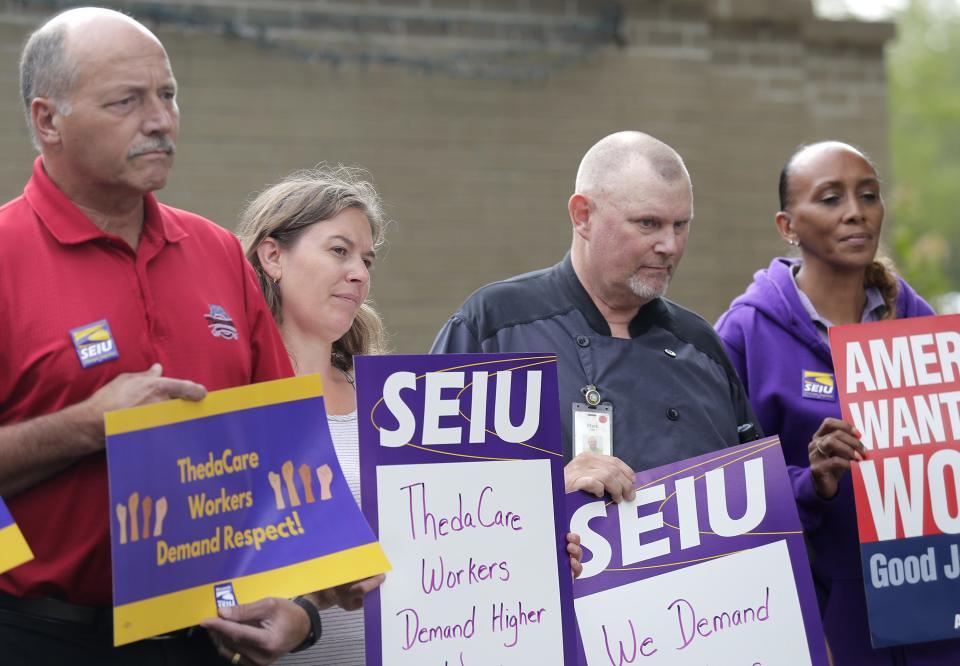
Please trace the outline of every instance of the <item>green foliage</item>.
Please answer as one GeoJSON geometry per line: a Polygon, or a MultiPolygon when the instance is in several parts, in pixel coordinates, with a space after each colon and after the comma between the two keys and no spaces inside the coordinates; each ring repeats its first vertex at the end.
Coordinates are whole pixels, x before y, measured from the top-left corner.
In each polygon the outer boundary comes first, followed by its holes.
{"type": "Polygon", "coordinates": [[[960,291],[960,126],[960,13],[954,0],[912,0],[896,17],[898,35],[888,54],[890,121],[891,178],[893,186],[888,202],[888,216],[896,229],[891,238],[897,265],[904,276],[928,300],[947,291],[960,291]]]}

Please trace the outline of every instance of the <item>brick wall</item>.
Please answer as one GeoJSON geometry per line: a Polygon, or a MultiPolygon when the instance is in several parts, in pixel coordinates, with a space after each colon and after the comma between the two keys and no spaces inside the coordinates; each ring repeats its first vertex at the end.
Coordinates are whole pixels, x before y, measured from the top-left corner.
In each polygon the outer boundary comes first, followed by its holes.
{"type": "MultiPolygon", "coordinates": [[[[860,144],[884,166],[887,148],[883,46],[892,33],[888,24],[825,23],[814,19],[807,0],[637,0],[619,3],[596,0],[428,0],[188,2],[112,2],[149,18],[169,51],[181,88],[182,130],[175,174],[160,199],[232,225],[246,197],[293,169],[325,161],[361,164],[370,170],[395,221],[384,258],[376,266],[374,292],[399,352],[423,352],[447,317],[472,290],[490,281],[555,263],[569,246],[570,228],[565,208],[579,159],[590,144],[611,131],[642,128],[674,145],[686,158],[695,183],[696,213],[693,235],[670,296],[713,320],[746,285],[752,272],[784,250],[773,226],[778,171],[787,155],[801,142],[834,137],[860,144]]],[[[0,2],[0,133],[0,200],[20,192],[32,157],[16,95],[16,62],[22,40],[40,16],[65,2],[0,2]]]]}

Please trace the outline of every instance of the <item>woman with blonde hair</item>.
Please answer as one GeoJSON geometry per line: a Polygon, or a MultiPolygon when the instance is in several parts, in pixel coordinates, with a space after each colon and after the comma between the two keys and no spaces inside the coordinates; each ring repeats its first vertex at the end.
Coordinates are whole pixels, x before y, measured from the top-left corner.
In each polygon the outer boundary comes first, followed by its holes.
{"type": "MultiPolygon", "coordinates": [[[[385,337],[381,319],[368,300],[372,268],[383,238],[385,224],[380,197],[358,168],[322,166],[295,172],[259,194],[242,213],[237,232],[280,330],[296,374],[320,373],[324,389],[324,400],[333,444],[346,479],[359,505],[360,485],[356,392],[354,388],[353,359],[356,354],[373,354],[385,352],[385,337]]],[[[303,653],[286,657],[281,663],[364,664],[363,613],[349,612],[362,606],[363,595],[385,579],[379,576],[312,596],[322,609],[323,639],[316,647],[303,653]]]]}
{"type": "MultiPolygon", "coordinates": [[[[385,333],[379,316],[368,300],[372,269],[378,249],[382,246],[385,223],[379,196],[358,168],[320,166],[296,172],[260,193],[242,213],[237,231],[247,257],[253,267],[286,346],[296,374],[320,373],[324,388],[324,397],[331,436],[343,473],[359,505],[360,481],[357,405],[353,371],[354,355],[385,353],[385,333]]],[[[284,658],[283,664],[311,664],[364,665],[365,653],[362,614],[346,612],[360,608],[365,594],[383,582],[383,575],[310,595],[322,610],[323,641],[309,651],[284,658]]],[[[581,571],[579,536],[568,535],[568,551],[572,571],[577,575],[581,571]]]]}

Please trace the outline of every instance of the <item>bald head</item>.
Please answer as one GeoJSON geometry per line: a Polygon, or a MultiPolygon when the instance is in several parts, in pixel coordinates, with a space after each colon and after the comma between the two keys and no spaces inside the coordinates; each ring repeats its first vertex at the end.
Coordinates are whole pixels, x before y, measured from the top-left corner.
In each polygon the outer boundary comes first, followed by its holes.
{"type": "Polygon", "coordinates": [[[28,126],[35,146],[39,148],[31,117],[31,106],[35,98],[49,98],[65,115],[70,113],[70,92],[84,65],[95,54],[115,42],[118,36],[135,34],[144,40],[153,43],[162,50],[159,40],[144,26],[128,16],[112,10],[93,7],[85,7],[64,11],[51,19],[29,36],[22,53],[20,64],[20,88],[28,126]]]}
{"type": "Polygon", "coordinates": [[[791,183],[793,174],[813,170],[824,156],[833,153],[850,153],[863,159],[873,170],[877,175],[878,169],[869,156],[855,146],[839,141],[829,140],[801,146],[791,156],[781,171],[779,183],[779,192],[780,210],[786,211],[792,202],[793,196],[791,183]]]}
{"type": "Polygon", "coordinates": [[[587,151],[580,164],[575,182],[576,192],[591,197],[599,197],[613,189],[626,173],[636,172],[638,167],[645,171],[650,171],[661,180],[672,183],[682,178],[689,181],[689,175],[681,157],[675,150],[665,143],[649,135],[634,131],[622,131],[604,137],[587,151]]]}

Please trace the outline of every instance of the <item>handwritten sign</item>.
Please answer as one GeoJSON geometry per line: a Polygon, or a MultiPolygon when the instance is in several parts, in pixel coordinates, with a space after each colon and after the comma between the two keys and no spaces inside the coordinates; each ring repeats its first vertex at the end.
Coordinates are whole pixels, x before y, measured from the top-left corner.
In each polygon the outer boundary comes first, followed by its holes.
{"type": "Polygon", "coordinates": [[[367,664],[469,666],[573,663],[574,641],[571,599],[571,575],[565,548],[562,468],[555,356],[529,354],[362,357],[356,362],[360,427],[362,505],[395,569],[383,586],[365,601],[367,664]]]}
{"type": "Polygon", "coordinates": [[[115,645],[123,644],[192,625],[215,614],[218,606],[249,603],[268,596],[289,597],[385,572],[390,566],[357,507],[338,464],[327,426],[319,374],[212,392],[201,402],[171,401],[106,414],[107,452],[110,492],[114,601],[115,645]]]}
{"type": "Polygon", "coordinates": [[[0,574],[33,559],[33,555],[20,530],[14,521],[4,501],[0,497],[0,574]]]}
{"type": "Polygon", "coordinates": [[[637,499],[617,504],[580,492],[568,494],[571,530],[580,534],[586,551],[583,574],[573,585],[582,648],[581,662],[591,666],[721,664],[752,666],[782,665],[787,654],[791,665],[827,665],[823,635],[795,503],[778,439],[773,437],[636,474],[637,499]]]}
{"type": "Polygon", "coordinates": [[[906,319],[829,329],[843,416],[859,430],[868,453],[864,461],[853,465],[852,472],[871,638],[876,647],[960,637],[960,536],[960,511],[957,506],[960,487],[960,315],[906,319]]]}

